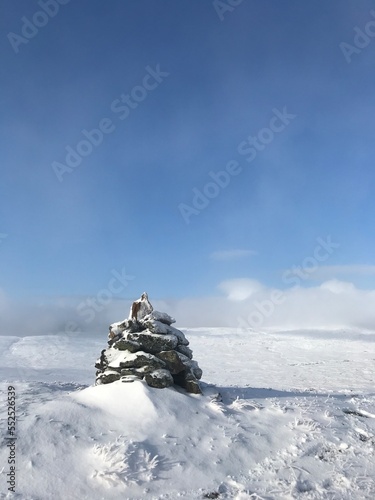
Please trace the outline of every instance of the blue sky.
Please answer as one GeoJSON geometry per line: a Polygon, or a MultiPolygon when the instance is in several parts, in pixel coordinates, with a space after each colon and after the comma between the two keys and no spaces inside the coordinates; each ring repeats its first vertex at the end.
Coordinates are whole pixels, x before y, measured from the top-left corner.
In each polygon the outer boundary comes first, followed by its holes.
{"type": "MultiPolygon", "coordinates": [[[[45,1],[5,0],[1,6],[0,26],[1,68],[1,153],[0,287],[6,297],[14,299],[93,296],[106,287],[116,272],[131,276],[115,298],[137,298],[144,290],[157,299],[222,295],[224,282],[236,284],[253,279],[269,287],[286,288],[283,273],[312,255],[319,239],[330,236],[339,245],[320,266],[315,280],[310,276],[303,286],[330,279],[349,281],[358,287],[374,289],[374,160],[375,98],[374,91],[375,29],[371,26],[373,1],[317,1],[313,2],[265,0],[211,2],[199,0],[125,1],[69,0],[53,17],[39,14],[45,1]],[[76,150],[84,137],[82,130],[93,131],[106,119],[107,131],[98,145],[73,168],[66,163],[67,145],[76,150]],[[256,156],[250,163],[239,151],[239,145],[260,134],[256,156]],[[237,166],[236,174],[223,175],[231,181],[224,187],[206,186],[232,161],[237,166]],[[205,191],[215,193],[202,210],[193,205],[194,193],[205,191]],[[26,20],[43,24],[32,38],[20,38],[26,20]],[[356,26],[372,35],[355,43],[356,26]],[[274,118],[285,111],[294,117],[287,124],[274,118]],[[52,166],[56,162],[68,168],[59,178],[52,166]],[[348,43],[355,49],[349,56],[339,44],[348,43]],[[130,94],[130,104],[118,103],[130,94]],[[181,212],[191,207],[188,218],[181,212]],[[269,133],[272,122],[278,130],[269,133]]],[[[57,8],[55,1],[45,8],[57,8]]]]}

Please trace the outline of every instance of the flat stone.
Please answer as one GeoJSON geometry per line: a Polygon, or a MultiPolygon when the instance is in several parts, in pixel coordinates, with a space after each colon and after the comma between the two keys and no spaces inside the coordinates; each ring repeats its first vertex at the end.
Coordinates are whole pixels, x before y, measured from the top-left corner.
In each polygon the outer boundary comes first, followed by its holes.
{"type": "Polygon", "coordinates": [[[172,317],[165,313],[157,311],[154,310],[144,318],[144,321],[151,320],[155,320],[165,324],[170,325],[176,322],[176,320],[172,317]]]}
{"type": "Polygon", "coordinates": [[[137,380],[139,380],[139,378],[138,377],[129,375],[130,376],[125,376],[121,377],[121,382],[127,383],[131,383],[137,380]]]}
{"type": "Polygon", "coordinates": [[[141,324],[135,319],[125,319],[123,321],[111,324],[109,327],[109,337],[111,338],[124,332],[125,331],[131,332],[135,331],[139,331],[143,328],[141,324]]]}
{"type": "Polygon", "coordinates": [[[116,372],[117,371],[108,370],[102,374],[97,377],[96,381],[96,385],[106,384],[111,383],[115,381],[120,379],[121,377],[120,373],[116,372]]]}
{"type": "Polygon", "coordinates": [[[131,333],[127,334],[127,339],[136,343],[140,345],[144,351],[151,353],[157,353],[162,351],[174,349],[178,343],[178,339],[173,335],[165,335],[155,334],[149,331],[146,331],[141,333],[131,333]]]}
{"type": "Polygon", "coordinates": [[[178,344],[189,345],[189,341],[185,337],[184,333],[174,327],[153,319],[143,321],[144,324],[152,333],[164,335],[172,335],[176,336],[178,340],[178,344]]]}
{"type": "Polygon", "coordinates": [[[173,378],[171,374],[168,370],[163,369],[159,369],[145,375],[145,380],[147,384],[151,387],[158,388],[164,388],[172,386],[174,382],[173,378]]]}
{"type": "Polygon", "coordinates": [[[126,338],[122,338],[113,344],[113,348],[120,350],[126,350],[132,353],[134,353],[141,350],[141,345],[138,343],[133,341],[126,338]]]}
{"type": "Polygon", "coordinates": [[[139,368],[146,366],[152,367],[155,370],[161,368],[165,368],[166,364],[160,359],[149,353],[142,351],[129,355],[126,359],[122,360],[124,361],[119,361],[119,365],[121,369],[130,367],[139,368]]]}
{"type": "Polygon", "coordinates": [[[139,378],[143,378],[143,376],[139,375],[138,376],[137,369],[135,368],[122,368],[120,373],[122,377],[127,376],[136,376],[139,378]]]}
{"type": "Polygon", "coordinates": [[[145,374],[150,373],[155,370],[155,367],[151,365],[143,365],[142,367],[138,368],[131,367],[129,368],[122,368],[120,373],[123,376],[133,375],[139,377],[137,378],[143,379],[145,375],[145,374]]]}

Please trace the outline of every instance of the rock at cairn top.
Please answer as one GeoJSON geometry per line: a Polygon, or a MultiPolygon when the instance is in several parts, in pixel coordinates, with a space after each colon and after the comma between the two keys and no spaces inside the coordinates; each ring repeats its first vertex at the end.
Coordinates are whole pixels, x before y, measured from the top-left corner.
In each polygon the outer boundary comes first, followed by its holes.
{"type": "Polygon", "coordinates": [[[140,299],[133,302],[128,319],[109,325],[109,347],[103,350],[95,365],[97,369],[96,376],[96,385],[109,383],[119,380],[126,382],[132,382],[138,379],[144,380],[149,386],[157,388],[165,388],[175,384],[184,388],[188,393],[202,394],[199,382],[202,375],[202,371],[193,357],[188,341],[183,332],[171,326],[176,321],[166,313],[154,311],[147,294],[143,293],[140,299]]]}
{"type": "Polygon", "coordinates": [[[142,319],[153,311],[153,307],[149,301],[148,296],[148,295],[145,291],[141,296],[141,298],[133,302],[133,303],[130,310],[129,317],[128,319],[143,320],[142,319]]]}

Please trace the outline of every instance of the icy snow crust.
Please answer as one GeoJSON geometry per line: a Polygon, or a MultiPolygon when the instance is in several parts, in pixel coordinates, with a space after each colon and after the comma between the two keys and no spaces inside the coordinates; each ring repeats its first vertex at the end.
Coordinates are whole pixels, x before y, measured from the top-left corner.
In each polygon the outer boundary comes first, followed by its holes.
{"type": "MultiPolygon", "coordinates": [[[[375,499],[375,458],[374,334],[350,331],[258,332],[223,329],[191,329],[185,331],[204,371],[203,396],[187,394],[174,388],[159,390],[148,387],[143,381],[92,386],[93,362],[104,339],[76,337],[0,337],[0,369],[2,377],[1,436],[6,432],[6,391],[9,384],[15,385],[17,397],[17,464],[16,495],[8,496],[19,500],[100,499],[202,499],[205,495],[225,499],[375,499]]],[[[2,445],[0,453],[0,498],[7,498],[8,449],[2,445]]]]}

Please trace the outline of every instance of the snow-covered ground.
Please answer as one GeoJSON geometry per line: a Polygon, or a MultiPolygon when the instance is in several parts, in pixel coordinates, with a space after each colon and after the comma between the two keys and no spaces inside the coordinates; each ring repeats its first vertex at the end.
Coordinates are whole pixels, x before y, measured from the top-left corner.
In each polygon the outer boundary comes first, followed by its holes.
{"type": "Polygon", "coordinates": [[[259,332],[203,328],[185,330],[196,359],[203,370],[203,396],[185,394],[183,390],[151,388],[139,381],[94,387],[95,361],[106,344],[106,337],[64,336],[0,337],[1,407],[0,498],[7,498],[8,449],[6,445],[7,387],[12,384],[16,390],[17,435],[16,448],[16,493],[8,497],[22,500],[177,499],[225,498],[236,499],[375,499],[375,399],[374,395],[375,333],[349,330],[333,331],[259,332]]]}

